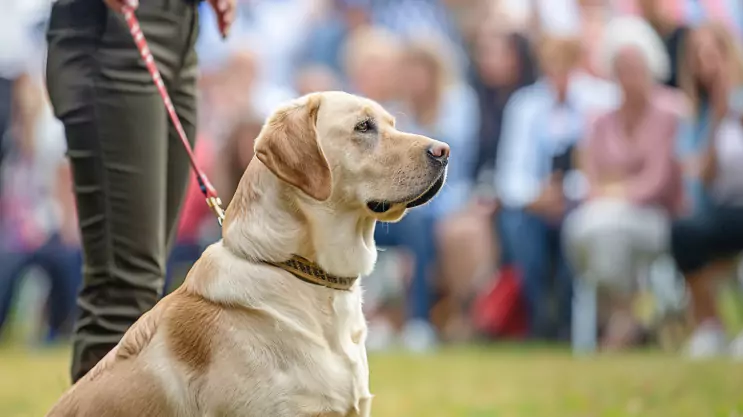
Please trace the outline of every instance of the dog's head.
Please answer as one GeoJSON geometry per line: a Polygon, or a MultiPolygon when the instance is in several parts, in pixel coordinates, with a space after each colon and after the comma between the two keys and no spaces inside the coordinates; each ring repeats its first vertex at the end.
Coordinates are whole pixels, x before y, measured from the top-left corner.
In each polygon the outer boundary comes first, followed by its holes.
{"type": "Polygon", "coordinates": [[[357,209],[363,214],[382,221],[398,221],[407,209],[424,204],[434,197],[444,184],[450,148],[446,144],[423,136],[400,132],[395,127],[395,119],[376,102],[342,92],[326,92],[307,95],[296,100],[275,112],[265,124],[256,142],[255,155],[273,174],[313,200],[333,208],[357,209]]]}

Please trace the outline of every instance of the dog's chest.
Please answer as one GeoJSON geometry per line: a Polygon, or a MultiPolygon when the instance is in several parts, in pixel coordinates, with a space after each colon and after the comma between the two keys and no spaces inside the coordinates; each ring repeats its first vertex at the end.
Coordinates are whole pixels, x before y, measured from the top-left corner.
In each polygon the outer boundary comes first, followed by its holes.
{"type": "Polygon", "coordinates": [[[339,381],[341,387],[347,387],[347,394],[350,401],[350,409],[359,410],[359,403],[371,396],[369,390],[369,374],[365,343],[367,329],[366,324],[361,308],[361,300],[359,294],[347,295],[348,296],[335,297],[329,300],[332,310],[332,325],[326,329],[326,337],[329,343],[331,361],[335,362],[335,367],[342,370],[341,372],[345,381],[339,381]]]}
{"type": "Polygon", "coordinates": [[[313,397],[317,402],[314,407],[319,413],[330,412],[330,415],[353,416],[358,414],[364,399],[370,397],[368,380],[369,376],[366,354],[363,346],[343,343],[342,351],[334,350],[318,355],[323,359],[317,362],[314,370],[300,370],[301,373],[312,372],[314,377],[305,381],[304,386],[299,388],[300,391],[307,391],[311,393],[308,397],[313,397]]]}
{"type": "Polygon", "coordinates": [[[210,372],[219,386],[228,386],[230,390],[217,390],[212,394],[219,399],[220,410],[225,410],[224,404],[230,404],[221,415],[290,417],[319,416],[365,416],[364,409],[370,398],[368,379],[369,375],[365,346],[366,325],[361,313],[360,300],[324,298],[320,308],[312,314],[319,314],[319,326],[307,325],[315,320],[303,321],[271,320],[272,331],[259,337],[259,332],[229,331],[233,353],[221,352],[218,363],[210,372]]]}
{"type": "Polygon", "coordinates": [[[365,346],[366,324],[361,311],[360,298],[358,294],[337,294],[326,299],[323,324],[323,334],[324,346],[300,343],[298,347],[306,359],[292,365],[287,383],[292,389],[298,408],[304,410],[313,410],[310,416],[359,416],[365,400],[371,397],[369,390],[369,373],[365,346]]]}

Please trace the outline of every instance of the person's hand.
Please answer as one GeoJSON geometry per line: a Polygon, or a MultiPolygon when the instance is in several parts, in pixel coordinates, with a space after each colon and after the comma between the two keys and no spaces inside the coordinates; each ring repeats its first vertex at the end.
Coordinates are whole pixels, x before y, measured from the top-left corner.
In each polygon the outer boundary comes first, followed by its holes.
{"type": "Polygon", "coordinates": [[[713,145],[708,146],[699,158],[699,167],[698,176],[705,184],[709,184],[715,177],[717,173],[717,148],[714,146],[715,138],[711,138],[710,141],[713,145]]]}
{"type": "Polygon", "coordinates": [[[120,13],[124,13],[124,8],[128,7],[132,9],[132,10],[137,9],[138,5],[138,0],[103,0],[106,5],[110,8],[116,12],[120,13]]]}
{"type": "Polygon", "coordinates": [[[224,39],[228,36],[232,23],[234,22],[236,9],[236,0],[208,0],[217,15],[217,21],[220,33],[224,39]]]}
{"type": "Polygon", "coordinates": [[[72,226],[68,226],[62,227],[59,233],[60,238],[63,244],[67,247],[75,248],[80,246],[80,234],[78,230],[76,222],[72,226]]]}
{"type": "Polygon", "coordinates": [[[714,124],[715,129],[727,116],[729,112],[729,106],[727,92],[719,91],[713,93],[712,101],[711,105],[712,109],[712,121],[714,124]]]}
{"type": "Polygon", "coordinates": [[[558,220],[564,215],[566,208],[565,200],[562,188],[562,174],[557,173],[552,175],[544,187],[537,200],[532,203],[530,207],[532,211],[550,220],[558,220]]]}
{"type": "Polygon", "coordinates": [[[483,216],[487,217],[491,216],[496,213],[500,206],[499,202],[495,199],[485,198],[475,198],[471,203],[469,209],[473,213],[483,216]]]}
{"type": "Polygon", "coordinates": [[[729,98],[731,93],[729,85],[727,72],[722,65],[718,75],[712,86],[710,93],[711,108],[713,119],[713,123],[718,124],[728,115],[730,108],[729,98]]]}
{"type": "Polygon", "coordinates": [[[706,145],[699,156],[698,161],[698,176],[704,183],[708,183],[716,176],[717,168],[717,144],[719,136],[718,132],[725,119],[730,115],[730,97],[731,91],[728,73],[725,66],[721,66],[710,92],[710,103],[712,120],[711,128],[708,134],[706,145]]]}
{"type": "Polygon", "coordinates": [[[626,188],[623,182],[610,182],[605,184],[604,184],[599,188],[598,193],[601,197],[610,198],[623,198],[626,194],[626,188]]]}

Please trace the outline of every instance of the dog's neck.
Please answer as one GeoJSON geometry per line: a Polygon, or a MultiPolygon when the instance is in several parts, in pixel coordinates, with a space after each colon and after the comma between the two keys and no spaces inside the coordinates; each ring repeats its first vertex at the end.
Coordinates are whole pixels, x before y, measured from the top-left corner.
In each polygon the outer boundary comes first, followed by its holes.
{"type": "Polygon", "coordinates": [[[314,262],[330,274],[346,277],[367,276],[373,268],[377,254],[373,238],[375,221],[354,211],[332,210],[301,195],[299,191],[284,183],[275,176],[255,158],[247,169],[227,210],[223,231],[224,245],[239,256],[252,261],[265,261],[282,262],[294,255],[299,255],[314,262]]]}

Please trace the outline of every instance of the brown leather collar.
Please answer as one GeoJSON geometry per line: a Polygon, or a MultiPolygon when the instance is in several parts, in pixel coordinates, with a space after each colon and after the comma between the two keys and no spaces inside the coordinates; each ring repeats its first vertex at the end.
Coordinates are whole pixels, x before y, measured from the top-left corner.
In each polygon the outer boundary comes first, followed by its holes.
{"type": "Polygon", "coordinates": [[[333,289],[347,291],[351,289],[359,277],[342,277],[329,274],[316,264],[298,255],[294,255],[289,260],[281,262],[276,262],[264,261],[265,263],[282,269],[290,273],[301,280],[309,283],[322,286],[333,289]]]}

